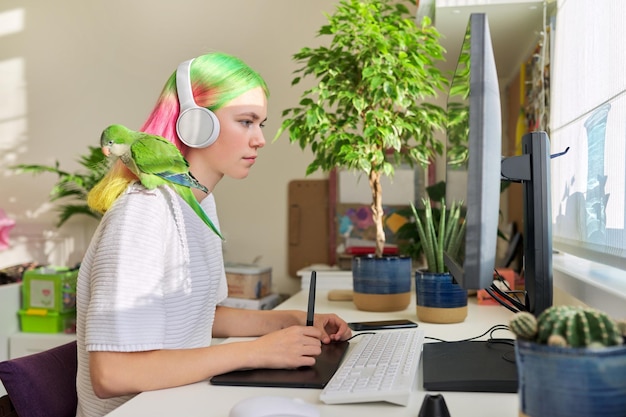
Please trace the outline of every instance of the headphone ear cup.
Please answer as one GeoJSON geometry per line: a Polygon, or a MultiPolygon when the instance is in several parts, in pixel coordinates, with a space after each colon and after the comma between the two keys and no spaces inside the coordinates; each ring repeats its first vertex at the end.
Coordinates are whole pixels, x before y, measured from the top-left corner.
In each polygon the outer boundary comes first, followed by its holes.
{"type": "Polygon", "coordinates": [[[177,120],[176,129],[180,140],[189,147],[198,148],[208,147],[215,142],[219,135],[220,129],[219,121],[214,113],[210,110],[202,107],[198,106],[182,110],[177,120]]]}
{"type": "Polygon", "coordinates": [[[208,147],[216,141],[219,135],[220,129],[219,121],[215,113],[208,109],[197,105],[194,100],[193,95],[190,77],[190,70],[193,59],[180,63],[177,69],[176,74],[176,81],[177,91],[180,107],[180,112],[176,124],[176,131],[181,141],[186,145],[193,148],[201,148],[208,147]]]}

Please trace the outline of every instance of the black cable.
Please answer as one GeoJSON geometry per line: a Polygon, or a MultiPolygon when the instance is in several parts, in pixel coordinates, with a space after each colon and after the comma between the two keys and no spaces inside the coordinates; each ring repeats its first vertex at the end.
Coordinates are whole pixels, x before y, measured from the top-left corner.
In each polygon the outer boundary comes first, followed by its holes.
{"type": "Polygon", "coordinates": [[[499,330],[508,331],[510,330],[510,327],[508,325],[502,324],[493,325],[489,332],[490,338],[492,338],[494,333],[499,330]]]}
{"type": "MultiPolygon", "coordinates": [[[[489,337],[486,341],[487,345],[494,344],[503,344],[511,346],[515,346],[515,340],[508,338],[495,338],[494,333],[498,331],[509,331],[510,329],[508,325],[502,324],[497,324],[492,326],[487,330],[481,334],[473,337],[453,341],[449,341],[429,336],[425,336],[424,338],[442,343],[458,343],[475,341],[489,334],[489,337]]],[[[515,363],[515,357],[510,358],[515,352],[506,352],[502,355],[502,359],[509,362],[515,363]]],[[[356,337],[367,334],[376,334],[376,332],[371,331],[368,331],[355,334],[345,341],[350,341],[356,337]]]]}
{"type": "Polygon", "coordinates": [[[511,288],[507,280],[500,274],[498,270],[494,268],[494,271],[496,276],[496,280],[503,285],[504,285],[507,290],[506,293],[508,294],[512,294],[516,297],[515,298],[519,303],[523,303],[517,295],[518,294],[526,293],[523,291],[516,291],[511,288]]]}
{"type": "Polygon", "coordinates": [[[527,303],[521,301],[517,294],[522,294],[526,295],[526,291],[518,291],[512,290],[508,283],[495,268],[494,271],[498,281],[504,285],[507,290],[506,292],[502,291],[494,282],[486,290],[498,303],[515,313],[522,311],[528,311],[528,307],[527,303]],[[494,295],[494,292],[498,294],[512,305],[507,305],[504,301],[494,295]],[[514,298],[510,296],[514,294],[514,298]]]}
{"type": "Polygon", "coordinates": [[[498,272],[498,271],[494,269],[498,281],[500,281],[509,290],[505,292],[496,285],[495,281],[487,288],[485,290],[494,300],[507,309],[515,313],[522,311],[528,311],[527,303],[522,302],[519,298],[517,294],[526,294],[525,291],[513,291],[508,284],[498,272]],[[511,296],[512,293],[514,297],[511,296]]]}
{"type": "Polygon", "coordinates": [[[507,352],[502,355],[502,359],[508,362],[515,364],[516,362],[515,352],[514,351],[512,352],[507,352]]]}
{"type": "Polygon", "coordinates": [[[499,339],[493,338],[493,332],[500,330],[509,330],[509,326],[502,324],[498,324],[491,327],[486,331],[480,335],[464,339],[452,341],[445,340],[429,336],[425,336],[425,339],[433,340],[438,342],[449,343],[453,343],[473,341],[481,338],[489,334],[489,339],[486,341],[496,341],[513,340],[511,339],[499,339]]]}
{"type": "Polygon", "coordinates": [[[504,307],[508,310],[514,312],[512,313],[517,313],[521,311],[517,308],[504,302],[501,298],[496,295],[495,291],[491,288],[485,288],[485,291],[499,304],[503,307],[504,307]]]}
{"type": "Polygon", "coordinates": [[[349,341],[353,339],[358,336],[369,334],[373,335],[377,333],[376,332],[366,331],[368,332],[363,332],[357,333],[353,335],[349,338],[344,341],[349,341]]]}
{"type": "Polygon", "coordinates": [[[527,311],[528,307],[523,303],[511,297],[500,289],[494,284],[493,283],[491,287],[490,288],[507,301],[513,305],[513,307],[517,309],[517,311],[527,311]]]}
{"type": "Polygon", "coordinates": [[[491,288],[485,288],[485,291],[497,302],[502,306],[506,308],[512,312],[515,313],[519,312],[519,310],[510,305],[505,303],[504,301],[499,298],[491,288]]]}
{"type": "MultiPolygon", "coordinates": [[[[497,344],[503,344],[515,347],[515,340],[508,338],[497,338],[493,337],[495,332],[498,331],[510,330],[509,326],[504,324],[495,324],[483,333],[474,337],[453,341],[449,341],[429,336],[425,336],[424,338],[442,343],[458,343],[474,341],[488,335],[490,336],[486,341],[486,345],[497,344]]],[[[514,350],[509,352],[504,352],[501,357],[506,362],[515,363],[515,354],[514,350]]],[[[346,340],[349,341],[358,336],[366,334],[376,334],[376,332],[367,331],[355,334],[346,340]]]]}

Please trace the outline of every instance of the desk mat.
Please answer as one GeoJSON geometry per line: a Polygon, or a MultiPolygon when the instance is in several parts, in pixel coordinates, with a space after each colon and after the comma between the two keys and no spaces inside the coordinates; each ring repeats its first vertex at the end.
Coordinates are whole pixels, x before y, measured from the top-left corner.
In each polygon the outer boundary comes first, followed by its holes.
{"type": "Polygon", "coordinates": [[[293,388],[324,388],[337,370],[349,346],[349,342],[346,341],[342,342],[335,342],[328,344],[323,344],[321,353],[316,359],[316,364],[311,367],[305,367],[294,369],[253,369],[234,371],[212,377],[210,380],[211,384],[227,386],[247,386],[293,388]]]}

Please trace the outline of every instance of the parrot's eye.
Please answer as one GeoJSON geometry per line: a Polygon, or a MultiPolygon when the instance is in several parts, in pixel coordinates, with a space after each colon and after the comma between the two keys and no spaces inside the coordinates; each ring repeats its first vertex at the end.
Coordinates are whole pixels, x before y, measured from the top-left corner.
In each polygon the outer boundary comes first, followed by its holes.
{"type": "Polygon", "coordinates": [[[111,140],[108,142],[109,147],[110,146],[112,146],[114,142],[111,140]]]}

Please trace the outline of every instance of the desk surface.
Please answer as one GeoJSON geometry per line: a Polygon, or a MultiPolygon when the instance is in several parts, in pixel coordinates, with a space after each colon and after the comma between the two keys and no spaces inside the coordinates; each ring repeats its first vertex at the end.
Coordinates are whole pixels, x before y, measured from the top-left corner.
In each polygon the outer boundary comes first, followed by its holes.
{"type": "MultiPolygon", "coordinates": [[[[407,407],[383,403],[372,403],[337,405],[326,405],[319,400],[320,390],[314,389],[235,387],[214,386],[206,381],[180,387],[142,393],[108,415],[112,417],[134,417],[139,415],[200,417],[215,416],[227,417],[231,408],[238,402],[248,397],[260,395],[275,395],[297,397],[319,406],[322,417],[343,417],[355,415],[362,417],[385,415],[387,417],[415,417],[418,413],[426,392],[422,388],[420,363],[415,391],[407,407]]],[[[514,394],[442,392],[452,417],[512,417],[518,415],[518,396],[514,394]]],[[[477,336],[487,331],[493,324],[507,324],[511,313],[499,306],[478,306],[474,298],[470,298],[468,318],[462,323],[441,325],[425,323],[418,323],[427,336],[453,341],[477,336]]],[[[411,305],[404,311],[388,313],[365,312],[357,310],[351,302],[327,301],[327,291],[317,289],[316,313],[336,313],[348,322],[401,318],[408,318],[417,322],[414,297],[411,305]]],[[[306,309],[307,297],[306,291],[301,291],[277,307],[279,309],[306,309]]],[[[512,337],[505,332],[498,332],[495,337],[512,337]]]]}

